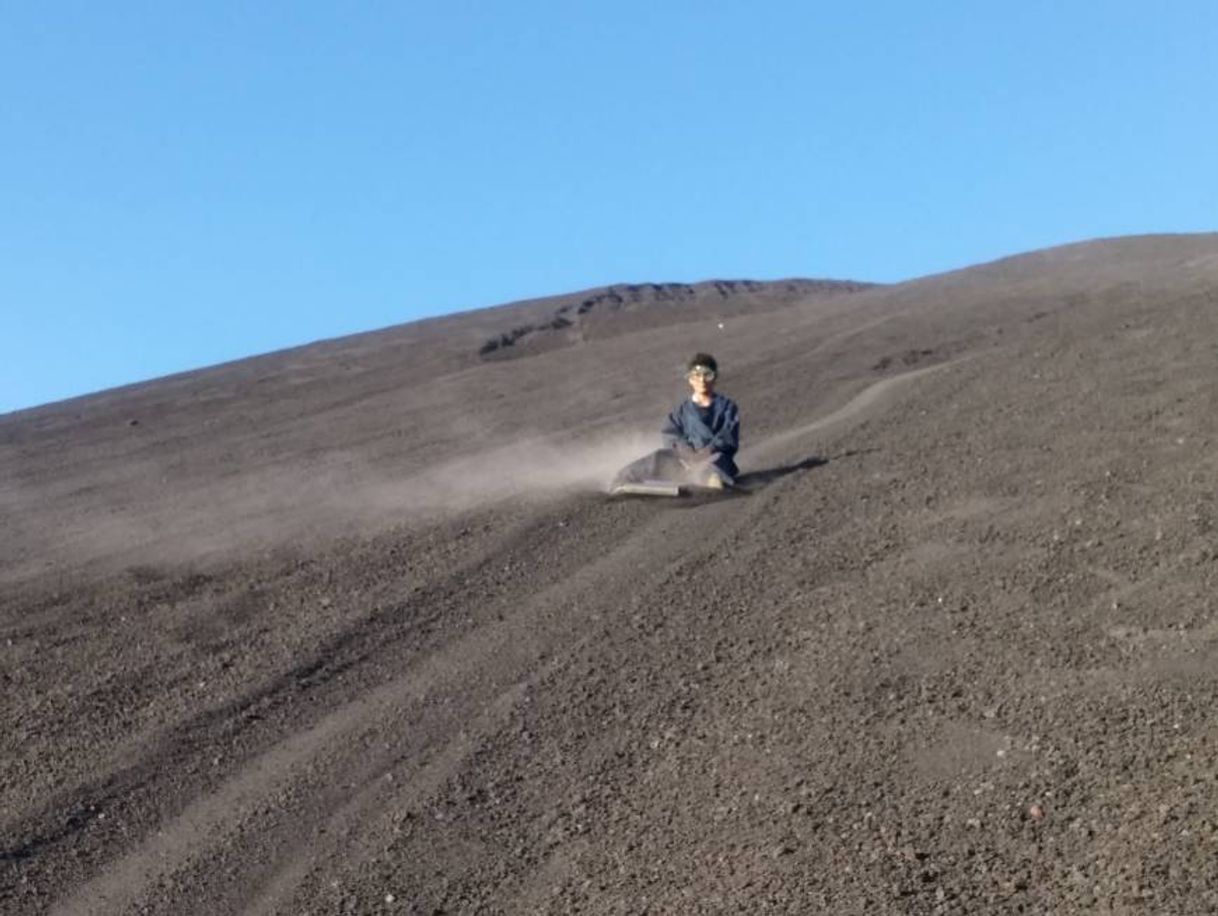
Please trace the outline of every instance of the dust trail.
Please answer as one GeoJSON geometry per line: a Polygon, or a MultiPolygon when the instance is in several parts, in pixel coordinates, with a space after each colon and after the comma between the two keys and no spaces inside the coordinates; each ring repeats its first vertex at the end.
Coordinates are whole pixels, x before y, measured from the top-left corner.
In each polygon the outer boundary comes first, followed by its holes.
{"type": "Polygon", "coordinates": [[[362,510],[391,509],[439,512],[461,511],[513,498],[541,498],[574,491],[602,490],[616,471],[629,462],[661,446],[657,433],[638,430],[606,436],[596,439],[564,443],[541,439],[525,441],[451,461],[401,481],[361,485],[354,495],[362,510]]]}
{"type": "Polygon", "coordinates": [[[393,477],[350,456],[338,456],[329,468],[264,468],[174,488],[136,505],[107,501],[83,512],[44,514],[37,525],[21,523],[36,510],[4,491],[4,504],[21,511],[5,512],[0,520],[5,549],[0,556],[0,583],[19,581],[34,575],[60,573],[101,562],[128,565],[207,561],[253,548],[291,545],[343,535],[366,535],[390,525],[427,521],[512,500],[549,500],[576,491],[601,491],[619,468],[660,445],[658,433],[628,430],[569,442],[543,436],[455,459],[406,477],[393,477]]]}
{"type": "Polygon", "coordinates": [[[867,387],[836,411],[807,424],[772,435],[746,450],[750,458],[769,456],[786,445],[811,433],[834,425],[857,415],[880,400],[892,389],[906,384],[919,377],[930,374],[961,363],[974,357],[967,356],[955,360],[907,372],[881,380],[867,387]]]}

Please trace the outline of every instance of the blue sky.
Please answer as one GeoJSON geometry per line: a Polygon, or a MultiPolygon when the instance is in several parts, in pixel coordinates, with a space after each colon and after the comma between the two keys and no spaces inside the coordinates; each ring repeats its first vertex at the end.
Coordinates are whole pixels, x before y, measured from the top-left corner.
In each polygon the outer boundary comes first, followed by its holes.
{"type": "Polygon", "coordinates": [[[776,2],[403,0],[397,3],[21,3],[0,3],[0,412],[291,345],[432,315],[614,282],[805,276],[897,281],[1044,246],[1098,236],[1218,229],[1218,3],[1205,2],[776,2]]]}

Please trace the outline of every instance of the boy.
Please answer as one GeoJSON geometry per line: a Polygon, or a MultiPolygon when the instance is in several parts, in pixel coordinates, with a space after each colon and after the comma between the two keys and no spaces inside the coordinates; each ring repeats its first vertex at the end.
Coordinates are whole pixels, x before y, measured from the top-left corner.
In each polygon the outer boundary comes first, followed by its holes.
{"type": "Polygon", "coordinates": [[[654,481],[670,481],[718,489],[732,486],[739,472],[734,460],[739,444],[739,410],[732,400],[714,391],[718,371],[717,362],[711,354],[697,353],[688,362],[686,375],[692,394],[670,413],[661,431],[666,447],[626,467],[616,478],[615,485],[629,482],[654,481]]]}

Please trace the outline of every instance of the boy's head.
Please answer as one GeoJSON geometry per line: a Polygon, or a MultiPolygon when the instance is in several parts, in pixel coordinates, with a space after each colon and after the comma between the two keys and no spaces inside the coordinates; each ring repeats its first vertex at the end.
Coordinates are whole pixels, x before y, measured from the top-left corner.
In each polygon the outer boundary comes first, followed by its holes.
{"type": "Polygon", "coordinates": [[[712,393],[718,370],[715,358],[708,353],[696,353],[687,364],[687,378],[696,396],[712,393]]]}
{"type": "Polygon", "coordinates": [[[712,380],[717,374],[718,369],[717,362],[713,356],[709,354],[700,352],[695,354],[689,361],[687,365],[687,374],[691,375],[696,373],[701,374],[708,374],[712,380]]]}

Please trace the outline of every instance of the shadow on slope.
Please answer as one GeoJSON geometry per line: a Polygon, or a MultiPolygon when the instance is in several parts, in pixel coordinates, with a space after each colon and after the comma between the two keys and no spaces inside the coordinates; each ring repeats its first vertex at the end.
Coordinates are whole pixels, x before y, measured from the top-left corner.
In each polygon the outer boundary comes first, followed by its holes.
{"type": "Polygon", "coordinates": [[[768,485],[782,478],[795,473],[820,467],[828,463],[829,459],[818,455],[812,455],[799,461],[780,466],[748,472],[741,475],[737,480],[738,487],[746,491],[754,490],[768,485]]]}

